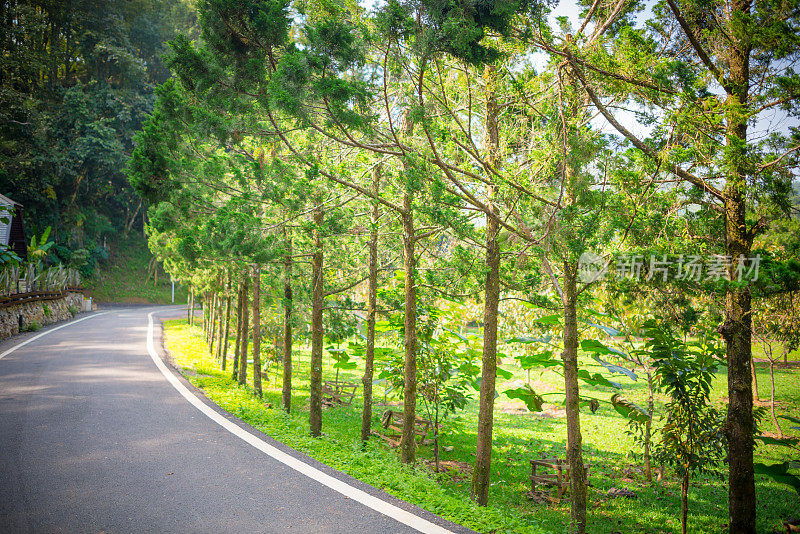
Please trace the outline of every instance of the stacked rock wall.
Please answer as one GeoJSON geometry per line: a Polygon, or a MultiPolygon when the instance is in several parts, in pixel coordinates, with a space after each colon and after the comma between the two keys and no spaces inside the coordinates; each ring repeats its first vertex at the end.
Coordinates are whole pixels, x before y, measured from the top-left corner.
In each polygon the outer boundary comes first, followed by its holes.
{"type": "Polygon", "coordinates": [[[84,298],[82,294],[70,292],[65,297],[51,300],[31,301],[0,308],[0,339],[5,339],[20,332],[20,317],[23,331],[42,326],[73,318],[72,310],[76,312],[80,310],[84,298]]]}

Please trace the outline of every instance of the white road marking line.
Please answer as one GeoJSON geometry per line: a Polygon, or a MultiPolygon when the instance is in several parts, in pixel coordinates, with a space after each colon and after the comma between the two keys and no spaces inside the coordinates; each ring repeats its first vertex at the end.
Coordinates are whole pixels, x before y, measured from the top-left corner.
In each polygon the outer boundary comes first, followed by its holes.
{"type": "Polygon", "coordinates": [[[78,323],[91,318],[107,314],[108,312],[100,312],[75,320],[48,330],[26,340],[8,349],[0,354],[0,360],[22,347],[46,335],[61,329],[78,323]]]}
{"type": "Polygon", "coordinates": [[[418,531],[433,534],[453,534],[453,532],[387,502],[334,477],[276,448],[230,421],[209,407],[183,385],[167,367],[154,349],[153,331],[154,325],[153,316],[154,312],[149,312],[148,319],[147,349],[156,366],[175,389],[188,401],[208,417],[228,431],[274,459],[345,496],[418,531]]]}

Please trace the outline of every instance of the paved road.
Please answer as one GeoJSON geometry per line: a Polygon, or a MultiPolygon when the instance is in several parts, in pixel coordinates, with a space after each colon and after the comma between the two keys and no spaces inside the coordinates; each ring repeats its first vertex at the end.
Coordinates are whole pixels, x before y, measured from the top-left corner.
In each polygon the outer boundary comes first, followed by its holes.
{"type": "MultiPolygon", "coordinates": [[[[148,354],[146,344],[148,307],[117,308],[43,336],[0,359],[0,532],[138,532],[177,532],[376,533],[417,532],[408,527],[295,471],[241,440],[192,406],[164,377],[148,354]]],[[[337,478],[456,532],[464,530],[292,452],[337,478]]],[[[0,344],[0,353],[25,339],[17,338],[0,344]]],[[[238,425],[275,444],[245,424],[238,425]]],[[[162,315],[177,316],[181,312],[160,310],[162,315]]]]}

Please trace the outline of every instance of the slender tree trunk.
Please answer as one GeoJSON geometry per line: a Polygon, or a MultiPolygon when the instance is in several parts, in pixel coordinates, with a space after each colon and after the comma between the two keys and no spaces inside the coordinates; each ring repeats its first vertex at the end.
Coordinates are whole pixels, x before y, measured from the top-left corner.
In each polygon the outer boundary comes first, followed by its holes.
{"type": "Polygon", "coordinates": [[[689,479],[689,472],[687,468],[682,476],[681,485],[681,530],[682,534],[687,534],[688,518],[688,501],[689,479]]]}
{"type": "Polygon", "coordinates": [[[256,266],[253,270],[253,300],[252,309],[253,317],[252,324],[253,346],[253,380],[256,393],[259,397],[262,397],[261,370],[260,350],[261,346],[260,313],[260,267],[256,266]]]}
{"type": "Polygon", "coordinates": [[[243,314],[241,327],[242,337],[242,347],[239,364],[238,375],[238,384],[245,385],[247,381],[248,351],[249,318],[248,295],[248,277],[245,272],[243,286],[243,296],[242,300],[243,314]]]}
{"type": "Polygon", "coordinates": [[[292,280],[292,239],[284,225],[284,237],[287,249],[284,261],[284,297],[283,304],[284,312],[283,335],[283,374],[282,397],[283,406],[286,413],[290,413],[291,409],[292,375],[292,323],[293,303],[292,280]]]}
{"type": "Polygon", "coordinates": [[[403,236],[403,247],[405,276],[404,329],[405,362],[404,367],[404,401],[403,428],[400,444],[401,462],[406,464],[415,462],[416,447],[414,430],[416,413],[417,375],[417,349],[416,314],[416,291],[415,280],[416,276],[415,235],[411,194],[408,190],[403,197],[403,207],[404,211],[401,215],[403,236]]]}
{"type": "MultiPolygon", "coordinates": [[[[499,276],[500,260],[500,253],[498,241],[499,223],[496,217],[497,209],[493,202],[494,188],[489,186],[487,191],[488,205],[493,214],[486,214],[486,255],[485,259],[487,271],[485,282],[484,327],[483,349],[475,465],[472,479],[471,496],[479,506],[487,506],[490,484],[494,401],[496,393],[498,314],[500,292],[499,276]]],[[[499,139],[497,120],[498,109],[495,91],[494,68],[487,66],[484,73],[486,84],[486,134],[485,145],[488,151],[489,164],[494,165],[497,155],[499,139]]]]}
{"type": "Polygon", "coordinates": [[[648,418],[645,426],[644,437],[644,461],[645,475],[648,482],[652,481],[651,450],[651,439],[652,425],[654,410],[654,388],[652,375],[649,369],[647,369],[648,393],[648,400],[647,404],[648,418]]]}
{"type": "Polygon", "coordinates": [[[234,351],[234,360],[232,368],[232,379],[236,380],[238,376],[238,369],[241,353],[242,331],[242,327],[244,315],[243,294],[243,283],[240,283],[237,293],[236,325],[236,335],[234,351]]]}
{"type": "Polygon", "coordinates": [[[750,363],[750,369],[752,378],[752,382],[753,400],[758,402],[759,398],[757,376],[755,364],[754,360],[751,356],[750,363]]]}
{"type": "Polygon", "coordinates": [[[567,439],[567,460],[570,470],[571,508],[571,532],[582,534],[586,531],[587,511],[587,491],[582,452],[582,439],[580,425],[578,371],[577,286],[576,288],[577,262],[565,261],[563,279],[564,323],[564,351],[563,356],[566,399],[567,439]]]}
{"type": "MultiPolygon", "coordinates": [[[[374,200],[372,207],[370,238],[368,246],[369,254],[369,265],[366,342],[365,355],[365,369],[362,379],[364,403],[362,413],[361,436],[362,442],[368,441],[371,434],[372,409],[375,343],[376,305],[377,299],[377,279],[378,261],[377,250],[378,228],[380,213],[380,204],[374,200]]],[[[377,197],[380,190],[380,168],[376,167],[373,172],[373,191],[377,197]]]]}
{"type": "Polygon", "coordinates": [[[218,296],[217,292],[213,292],[212,300],[210,308],[210,327],[209,342],[208,344],[210,353],[212,357],[216,357],[215,350],[214,352],[217,332],[217,318],[218,296]]]}
{"type": "Polygon", "coordinates": [[[480,402],[478,418],[477,443],[475,466],[472,482],[472,496],[478,505],[483,506],[487,505],[490,482],[493,424],[493,415],[497,366],[498,309],[500,292],[499,279],[500,254],[497,239],[499,225],[496,219],[487,216],[487,250],[486,254],[487,274],[485,283],[484,336],[480,393],[480,402]]]}
{"type": "Polygon", "coordinates": [[[322,395],[321,391],[322,383],[323,319],[324,291],[323,260],[323,246],[321,228],[324,221],[324,213],[319,206],[314,209],[313,215],[314,227],[314,250],[312,261],[312,342],[310,378],[310,432],[313,437],[320,437],[322,430],[322,395]]]}
{"type": "Polygon", "coordinates": [[[782,429],[778,421],[775,410],[775,386],[774,371],[775,361],[770,358],[770,368],[771,390],[771,395],[770,402],[771,412],[772,418],[778,432],[779,437],[783,439],[783,434],[782,429]]]}
{"type": "Polygon", "coordinates": [[[187,296],[187,323],[190,327],[193,323],[193,289],[190,288],[189,292],[187,296]]]}
{"type": "Polygon", "coordinates": [[[217,361],[221,361],[222,357],[223,331],[224,327],[224,290],[218,294],[217,301],[216,320],[217,324],[216,328],[217,336],[215,357],[217,361]]]}
{"type": "Polygon", "coordinates": [[[208,311],[207,307],[208,293],[203,291],[203,295],[201,307],[201,313],[203,320],[203,324],[202,326],[204,336],[207,344],[208,341],[208,311]]]}
{"type": "Polygon", "coordinates": [[[227,286],[225,304],[225,322],[223,338],[223,342],[221,364],[221,370],[226,371],[227,357],[229,342],[231,315],[231,310],[232,298],[231,294],[232,290],[232,275],[230,270],[227,271],[227,286]]]}

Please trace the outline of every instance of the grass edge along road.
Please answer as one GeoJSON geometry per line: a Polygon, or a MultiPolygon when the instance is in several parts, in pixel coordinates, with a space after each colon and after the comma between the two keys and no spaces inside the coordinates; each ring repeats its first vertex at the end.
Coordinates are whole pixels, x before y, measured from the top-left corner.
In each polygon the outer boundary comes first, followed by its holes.
{"type": "MultiPolygon", "coordinates": [[[[420,448],[420,462],[414,467],[402,466],[396,454],[375,437],[363,450],[359,438],[360,405],[356,401],[353,405],[325,409],[322,438],[311,438],[308,433],[307,350],[296,350],[292,415],[287,415],[280,408],[280,380],[272,372],[270,381],[264,382],[264,399],[259,401],[250,387],[238,386],[208,354],[200,327],[188,327],[184,320],[166,320],[164,324],[164,344],[174,363],[192,384],[201,389],[209,399],[228,412],[285,444],[392,495],[480,532],[517,533],[564,532],[569,515],[568,501],[548,505],[532,503],[525,495],[530,459],[547,453],[563,455],[563,420],[543,420],[497,414],[498,425],[495,433],[492,500],[487,508],[477,507],[469,498],[469,475],[452,470],[438,475],[423,461],[432,455],[429,446],[420,448]],[[512,420],[544,428],[540,434],[509,425],[512,420]],[[508,438],[523,433],[521,440],[508,438]],[[530,444],[520,450],[520,442],[530,444]]],[[[628,437],[623,434],[611,439],[594,439],[607,427],[624,434],[622,419],[611,410],[595,422],[587,416],[585,446],[593,465],[589,532],[640,532],[667,533],[680,531],[678,492],[677,482],[670,478],[665,482],[647,484],[625,467],[632,461],[613,449],[630,450],[628,437]],[[637,499],[606,499],[605,494],[610,487],[627,487],[639,494],[637,499]],[[598,449],[591,444],[600,441],[598,449]]],[[[722,532],[727,519],[726,482],[716,479],[698,479],[690,495],[690,532],[722,532]]],[[[757,476],[759,503],[759,532],[774,532],[797,508],[797,495],[788,488],[757,476]]],[[[442,446],[455,449],[442,460],[457,459],[468,465],[474,454],[474,431],[471,419],[460,428],[458,420],[442,433],[442,446]]],[[[756,454],[767,454],[767,459],[776,461],[775,451],[765,447],[756,454]]],[[[378,428],[381,409],[376,407],[374,428],[378,428]]],[[[798,371],[786,372],[787,384],[798,371]]],[[[326,359],[325,376],[332,372],[326,359]]],[[[722,386],[725,377],[716,379],[722,386]]]]}

